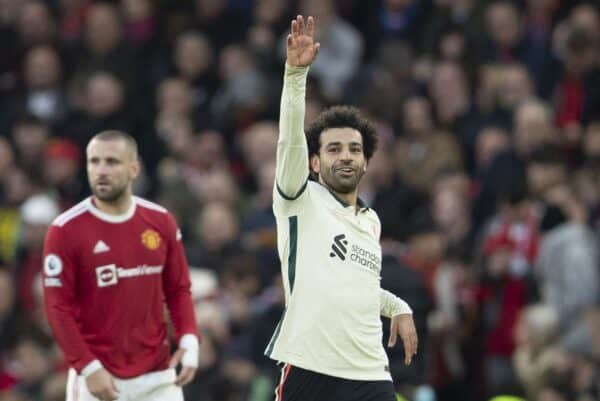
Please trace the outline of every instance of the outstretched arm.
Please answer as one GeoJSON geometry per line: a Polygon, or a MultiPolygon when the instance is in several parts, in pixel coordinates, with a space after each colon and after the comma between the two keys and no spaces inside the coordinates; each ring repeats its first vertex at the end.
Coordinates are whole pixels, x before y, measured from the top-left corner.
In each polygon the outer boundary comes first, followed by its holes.
{"type": "Polygon", "coordinates": [[[308,151],[304,129],[306,80],[309,67],[316,57],[319,49],[319,43],[314,43],[314,19],[309,17],[305,26],[303,17],[299,16],[291,22],[291,32],[287,38],[287,58],[281,102],[277,156],[276,181],[277,190],[284,199],[292,200],[300,196],[307,181],[309,168],[308,163],[308,151]]]}

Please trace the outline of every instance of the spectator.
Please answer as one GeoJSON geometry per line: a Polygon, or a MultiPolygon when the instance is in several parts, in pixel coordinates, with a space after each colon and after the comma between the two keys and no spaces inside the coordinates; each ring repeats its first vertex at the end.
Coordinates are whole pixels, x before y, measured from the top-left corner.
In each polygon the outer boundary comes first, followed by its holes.
{"type": "Polygon", "coordinates": [[[41,176],[41,166],[39,162],[42,157],[46,143],[50,138],[50,128],[40,120],[32,116],[25,116],[17,121],[14,125],[11,134],[11,138],[14,144],[19,164],[32,176],[41,176]]]}
{"type": "Polygon", "coordinates": [[[585,209],[581,203],[566,187],[563,199],[556,199],[559,205],[550,206],[542,220],[542,229],[544,234],[540,249],[537,269],[543,300],[554,307],[559,312],[560,324],[564,327],[568,327],[587,309],[597,304],[600,291],[600,280],[598,268],[599,259],[596,236],[585,224],[587,218],[585,209]]]}
{"type": "Polygon", "coordinates": [[[20,114],[30,114],[43,121],[55,129],[61,128],[68,117],[68,104],[66,95],[62,87],[62,66],[58,53],[50,46],[37,46],[31,48],[25,56],[23,72],[23,93],[19,96],[15,96],[9,108],[6,124],[10,126],[17,120],[20,114]]]}
{"type": "Polygon", "coordinates": [[[433,179],[442,169],[460,167],[462,163],[459,147],[453,137],[446,133],[438,131],[434,125],[430,103],[423,97],[414,97],[406,100],[402,105],[403,137],[399,138],[396,144],[396,163],[400,176],[404,181],[420,190],[427,192],[431,189],[433,179]]]}

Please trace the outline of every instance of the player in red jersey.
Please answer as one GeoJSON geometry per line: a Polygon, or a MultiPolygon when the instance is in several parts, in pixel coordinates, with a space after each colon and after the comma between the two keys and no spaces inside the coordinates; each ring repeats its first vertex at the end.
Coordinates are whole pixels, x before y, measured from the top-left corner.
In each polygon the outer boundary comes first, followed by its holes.
{"type": "Polygon", "coordinates": [[[121,131],[105,131],[94,136],[87,146],[87,174],[93,195],[57,217],[47,233],[44,249],[43,281],[46,312],[55,337],[71,366],[66,401],[119,400],[149,401],[154,400],[183,401],[182,386],[190,382],[195,375],[198,359],[198,337],[190,291],[189,271],[181,242],[181,234],[172,215],[163,207],[132,195],[132,183],[140,171],[135,139],[121,131]],[[166,303],[174,328],[179,348],[171,357],[164,312],[166,303]],[[182,367],[177,376],[174,368],[181,363],[182,367]]]}

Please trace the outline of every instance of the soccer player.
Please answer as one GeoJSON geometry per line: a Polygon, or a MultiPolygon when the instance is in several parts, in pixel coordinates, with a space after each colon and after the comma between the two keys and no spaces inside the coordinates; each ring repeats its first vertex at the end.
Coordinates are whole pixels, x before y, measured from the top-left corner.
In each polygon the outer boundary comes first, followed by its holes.
{"type": "Polygon", "coordinates": [[[395,401],[394,389],[382,340],[381,315],[391,318],[391,333],[388,344],[393,347],[399,334],[403,342],[405,351],[405,363],[409,365],[417,347],[417,337],[410,307],[403,301],[380,287],[381,249],[379,242],[380,222],[376,213],[357,198],[357,188],[375,148],[376,132],[372,125],[360,117],[356,109],[348,107],[334,107],[322,113],[304,135],[303,126],[305,111],[305,93],[308,68],[317,56],[320,44],[313,41],[315,25],[311,16],[305,25],[302,15],[291,22],[291,33],[287,38],[287,57],[281,106],[273,207],[277,223],[278,245],[285,290],[286,306],[283,316],[266,349],[266,355],[283,364],[280,382],[276,389],[276,401],[395,401]],[[309,180],[309,164],[311,173],[316,180],[309,180]]]}
{"type": "Polygon", "coordinates": [[[57,217],[49,228],[44,245],[43,280],[46,313],[55,337],[71,367],[67,387],[67,401],[118,400],[152,401],[156,400],[183,401],[182,387],[193,379],[197,366],[199,345],[190,288],[189,270],[181,242],[181,234],[172,215],[161,206],[132,195],[132,183],[140,171],[136,141],[129,135],[119,131],[105,131],[93,136],[86,149],[88,179],[93,195],[57,217]],[[171,357],[165,318],[165,302],[174,326],[179,348],[171,357]],[[178,375],[174,368],[181,363],[182,367],[178,375]]]}

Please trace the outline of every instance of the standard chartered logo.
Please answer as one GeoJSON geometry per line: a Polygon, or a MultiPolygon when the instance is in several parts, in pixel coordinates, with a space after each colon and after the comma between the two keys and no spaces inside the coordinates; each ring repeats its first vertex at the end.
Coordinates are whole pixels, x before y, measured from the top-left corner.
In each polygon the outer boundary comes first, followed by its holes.
{"type": "Polygon", "coordinates": [[[379,256],[375,253],[367,250],[356,245],[352,245],[351,250],[350,260],[377,273],[379,273],[381,269],[381,260],[379,256]]]}
{"type": "Polygon", "coordinates": [[[339,257],[343,262],[346,258],[347,250],[346,245],[347,247],[348,241],[344,238],[346,238],[345,234],[341,234],[334,237],[334,241],[331,247],[330,257],[339,257]]]}
{"type": "Polygon", "coordinates": [[[348,241],[345,234],[341,234],[334,237],[329,256],[332,258],[338,257],[342,261],[346,260],[348,252],[348,248],[350,249],[350,255],[349,257],[350,261],[375,272],[379,274],[381,267],[381,259],[379,254],[375,252],[372,252],[359,246],[354,244],[349,247],[348,246],[348,241]]]}

